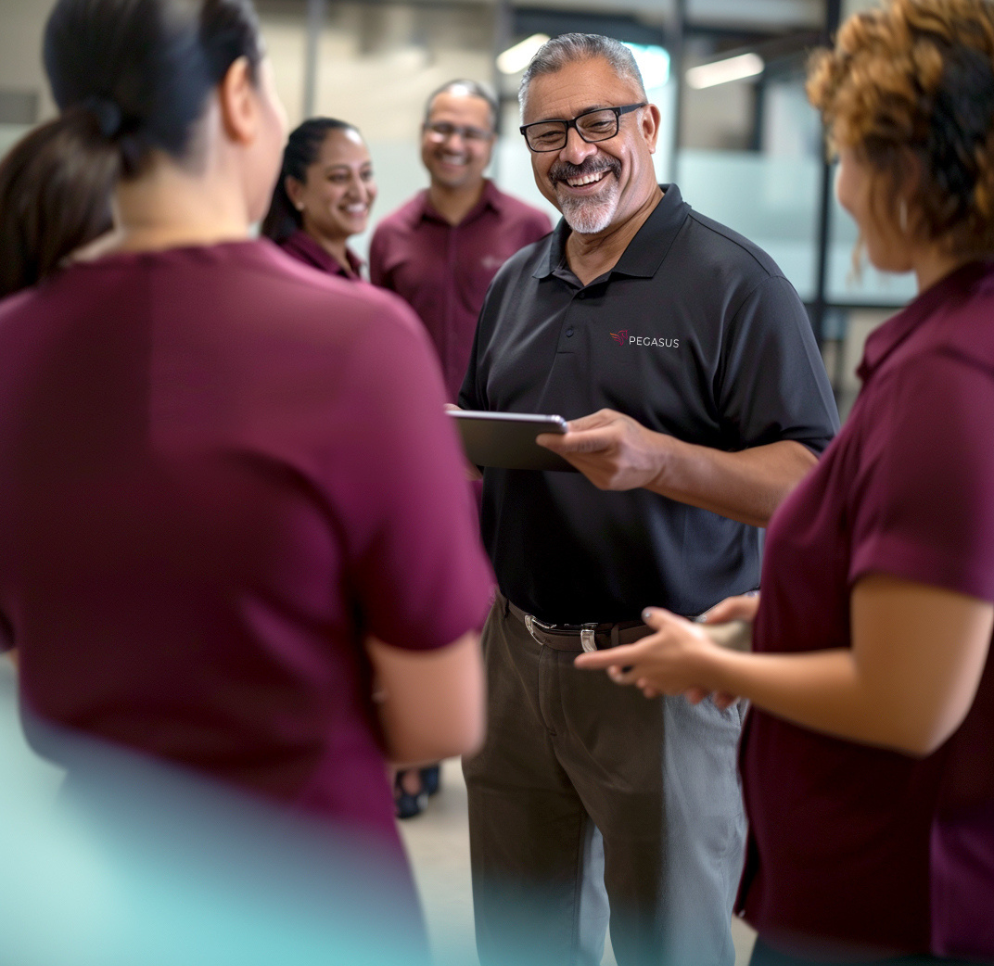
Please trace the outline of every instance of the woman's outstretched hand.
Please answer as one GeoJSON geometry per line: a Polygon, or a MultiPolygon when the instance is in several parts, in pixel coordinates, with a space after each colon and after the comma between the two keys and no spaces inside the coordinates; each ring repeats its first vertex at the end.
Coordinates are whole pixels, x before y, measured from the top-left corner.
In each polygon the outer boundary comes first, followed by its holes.
{"type": "Polygon", "coordinates": [[[584,669],[604,669],[615,683],[637,686],[648,699],[662,694],[673,695],[683,694],[691,703],[698,703],[708,696],[723,710],[738,700],[736,696],[719,691],[710,683],[709,659],[722,649],[711,638],[701,624],[718,624],[733,620],[753,621],[758,605],[758,596],[741,596],[724,599],[704,615],[699,622],[691,621],[660,608],[647,608],[643,613],[643,621],[657,632],[632,644],[578,656],[574,665],[584,669]]]}

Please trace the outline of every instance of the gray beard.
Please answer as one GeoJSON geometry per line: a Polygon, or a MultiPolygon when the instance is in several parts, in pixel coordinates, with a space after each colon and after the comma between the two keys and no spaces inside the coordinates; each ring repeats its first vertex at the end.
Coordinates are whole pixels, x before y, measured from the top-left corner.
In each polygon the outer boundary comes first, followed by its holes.
{"type": "Polygon", "coordinates": [[[580,234],[596,234],[606,229],[611,223],[617,208],[617,198],[615,192],[611,192],[609,196],[602,200],[583,200],[570,198],[561,200],[561,211],[564,218],[571,229],[580,234]]]}

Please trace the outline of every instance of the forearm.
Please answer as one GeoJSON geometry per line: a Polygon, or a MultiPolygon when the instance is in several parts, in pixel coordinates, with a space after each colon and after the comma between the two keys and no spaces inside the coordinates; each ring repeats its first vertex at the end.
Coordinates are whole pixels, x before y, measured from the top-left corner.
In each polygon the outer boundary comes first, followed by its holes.
{"type": "Polygon", "coordinates": [[[659,470],[647,489],[674,500],[705,509],[753,526],[766,526],[773,513],[783,500],[817,462],[817,457],[799,442],[784,441],[731,453],[683,442],[672,437],[656,433],[659,470]]]}
{"type": "Polygon", "coordinates": [[[448,646],[427,652],[408,652],[368,637],[366,644],[378,681],[378,710],[389,757],[394,763],[429,762],[475,751],[483,741],[485,713],[485,687],[477,633],[470,632],[448,646]]]}
{"type": "Polygon", "coordinates": [[[798,725],[836,737],[887,748],[915,756],[929,755],[948,737],[954,726],[923,713],[913,694],[897,692],[885,682],[861,671],[853,651],[845,649],[795,654],[746,654],[718,649],[706,656],[702,670],[705,688],[746,698],[765,711],[798,725]]]}

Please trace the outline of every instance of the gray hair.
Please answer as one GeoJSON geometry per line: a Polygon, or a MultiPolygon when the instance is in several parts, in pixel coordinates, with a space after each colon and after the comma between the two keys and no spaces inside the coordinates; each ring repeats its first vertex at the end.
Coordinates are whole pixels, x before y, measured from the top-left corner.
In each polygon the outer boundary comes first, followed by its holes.
{"type": "Polygon", "coordinates": [[[476,97],[486,102],[489,108],[492,128],[496,129],[499,116],[499,108],[496,97],[487,86],[477,81],[465,79],[458,79],[450,81],[433,91],[426,100],[424,111],[424,124],[428,123],[434,99],[444,93],[476,97]]]}
{"type": "Polygon", "coordinates": [[[519,88],[518,97],[522,118],[525,111],[529,86],[536,76],[556,73],[574,62],[597,58],[605,59],[618,77],[633,82],[638,89],[641,100],[646,100],[643,78],[632,51],[619,41],[598,34],[567,33],[549,40],[534,55],[523,76],[519,88]]]}

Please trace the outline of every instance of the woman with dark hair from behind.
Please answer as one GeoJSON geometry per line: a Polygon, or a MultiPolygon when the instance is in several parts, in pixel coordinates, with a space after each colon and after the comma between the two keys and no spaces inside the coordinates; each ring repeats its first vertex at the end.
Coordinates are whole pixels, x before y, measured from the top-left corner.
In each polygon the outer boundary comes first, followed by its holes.
{"type": "MultiPolygon", "coordinates": [[[[73,152],[74,138],[60,121],[51,121],[32,130],[11,148],[0,162],[0,284],[0,298],[36,283],[53,272],[71,252],[86,245],[111,229],[110,197],[117,171],[117,162],[109,155],[94,164],[73,152]],[[30,205],[24,204],[23,198],[31,195],[31,183],[37,183],[40,188],[30,205]]],[[[79,123],[96,129],[99,123],[93,112],[75,107],[80,114],[79,123]]]]}
{"type": "Polygon", "coordinates": [[[607,668],[618,683],[639,685],[648,696],[689,692],[695,701],[713,692],[721,704],[738,695],[752,700],[739,754],[750,833],[737,909],[760,933],[752,961],[765,965],[878,961],[915,965],[942,960],[994,963],[994,388],[994,4],[988,0],[890,0],[881,8],[855,14],[841,27],[835,48],[815,56],[807,88],[839,156],[837,198],[857,222],[868,259],[881,271],[916,273],[919,295],[869,336],[858,373],[864,383],[847,422],[818,465],[784,502],[768,526],[760,599],[730,598],[711,610],[709,621],[753,620],[753,654],[718,647],[699,625],[651,607],[644,617],[658,632],[629,647],[578,657],[578,666],[607,668]]]}
{"type": "MultiPolygon", "coordinates": [[[[0,648],[16,654],[23,702],[36,718],[205,774],[341,828],[370,854],[385,853],[411,910],[417,903],[396,828],[385,760],[418,762],[471,751],[482,738],[482,673],[475,630],[487,605],[489,582],[457,439],[443,411],[444,392],[430,346],[406,306],[387,293],[314,272],[248,232],[267,207],[279,166],[285,123],[249,0],[59,0],[47,23],[43,55],[60,117],[53,123],[76,184],[91,187],[93,211],[106,204],[105,172],[113,171],[115,230],[0,305],[0,648]]],[[[53,162],[44,152],[26,162],[8,196],[15,212],[38,212],[53,162]]],[[[48,270],[83,238],[57,237],[50,226],[48,270]]]]}
{"type": "Polygon", "coordinates": [[[365,231],[377,190],[369,151],[357,127],[336,119],[320,117],[307,120],[291,132],[284,152],[282,165],[270,206],[261,226],[261,233],[279,244],[288,254],[320,270],[355,280],[361,278],[362,262],[346,243],[350,237],[365,231]]]}

